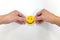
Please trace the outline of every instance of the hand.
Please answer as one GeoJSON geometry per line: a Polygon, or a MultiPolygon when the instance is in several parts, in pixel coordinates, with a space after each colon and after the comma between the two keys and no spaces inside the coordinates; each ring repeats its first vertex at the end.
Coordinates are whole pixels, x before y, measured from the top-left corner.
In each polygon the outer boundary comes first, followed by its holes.
{"type": "Polygon", "coordinates": [[[25,16],[21,13],[16,10],[14,11],[13,11],[8,14],[1,16],[0,17],[0,24],[4,24],[13,22],[17,22],[17,23],[21,24],[25,23],[25,16]]]}
{"type": "Polygon", "coordinates": [[[40,11],[36,14],[35,18],[35,22],[38,23],[38,24],[43,22],[44,21],[51,23],[55,23],[55,22],[57,18],[58,17],[48,11],[44,9],[40,11]]]}

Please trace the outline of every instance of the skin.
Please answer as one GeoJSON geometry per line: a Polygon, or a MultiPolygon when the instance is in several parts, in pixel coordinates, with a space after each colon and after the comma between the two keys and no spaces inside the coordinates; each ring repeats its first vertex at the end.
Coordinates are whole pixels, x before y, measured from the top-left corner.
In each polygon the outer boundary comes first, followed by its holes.
{"type": "MultiPolygon", "coordinates": [[[[60,25],[60,17],[57,16],[50,12],[45,9],[42,10],[36,13],[35,18],[35,22],[38,24],[42,23],[44,21],[54,24],[58,25],[59,27],[60,25]]],[[[20,12],[16,10],[13,11],[8,14],[0,16],[0,24],[7,24],[13,22],[15,22],[21,24],[25,24],[26,23],[25,16],[20,12]]]]}
{"type": "Polygon", "coordinates": [[[16,22],[20,24],[24,24],[25,22],[25,16],[21,13],[16,10],[13,11],[8,14],[0,16],[0,24],[7,24],[12,22],[16,22]]]}
{"type": "Polygon", "coordinates": [[[60,17],[59,17],[48,11],[44,9],[38,12],[37,13],[35,17],[35,22],[38,24],[43,22],[44,21],[54,24],[58,25],[59,27],[60,25],[60,17]]]}

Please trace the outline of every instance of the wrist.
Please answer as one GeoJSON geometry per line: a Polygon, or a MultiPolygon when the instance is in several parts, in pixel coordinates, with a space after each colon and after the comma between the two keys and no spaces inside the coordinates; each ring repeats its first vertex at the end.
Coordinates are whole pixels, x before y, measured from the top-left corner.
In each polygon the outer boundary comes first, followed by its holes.
{"type": "Polygon", "coordinates": [[[54,20],[54,24],[59,25],[60,25],[60,17],[56,16],[54,20]]]}

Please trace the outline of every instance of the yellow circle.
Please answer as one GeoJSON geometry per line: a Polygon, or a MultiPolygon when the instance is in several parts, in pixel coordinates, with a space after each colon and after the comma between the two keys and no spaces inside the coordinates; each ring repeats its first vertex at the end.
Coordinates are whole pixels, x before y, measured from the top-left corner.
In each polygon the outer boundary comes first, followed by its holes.
{"type": "Polygon", "coordinates": [[[26,17],[26,21],[29,25],[30,24],[34,23],[34,17],[32,16],[28,16],[26,17]]]}

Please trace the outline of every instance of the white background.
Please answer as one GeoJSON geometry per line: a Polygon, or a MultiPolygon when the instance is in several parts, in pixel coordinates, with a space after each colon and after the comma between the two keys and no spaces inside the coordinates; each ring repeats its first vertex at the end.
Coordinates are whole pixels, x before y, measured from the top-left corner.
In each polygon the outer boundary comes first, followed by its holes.
{"type": "MultiPolygon", "coordinates": [[[[0,25],[0,40],[60,40],[60,27],[59,27],[56,25],[45,22],[39,25],[35,24],[35,23],[31,25],[26,24],[22,25],[15,23],[6,24],[0,25]]],[[[60,16],[60,1],[58,0],[0,0],[0,15],[8,14],[10,12],[14,10],[17,10],[21,12],[26,16],[30,15],[35,16],[35,15],[38,11],[43,9],[44,8],[58,16],[60,16]]]]}

